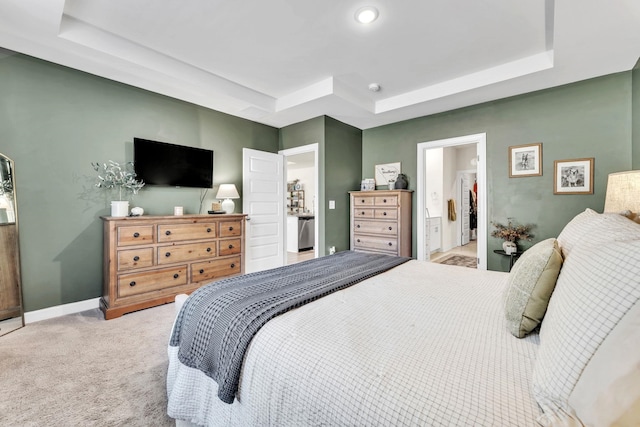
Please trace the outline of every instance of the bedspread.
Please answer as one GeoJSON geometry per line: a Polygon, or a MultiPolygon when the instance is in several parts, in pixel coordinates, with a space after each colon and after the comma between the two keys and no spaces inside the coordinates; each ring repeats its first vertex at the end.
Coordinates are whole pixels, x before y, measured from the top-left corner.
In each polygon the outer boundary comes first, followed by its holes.
{"type": "Polygon", "coordinates": [[[274,317],[336,291],[347,287],[408,261],[411,258],[345,251],[332,256],[314,259],[305,262],[274,269],[221,280],[198,289],[186,302],[176,320],[170,345],[179,347],[178,355],[181,363],[200,370],[218,383],[218,396],[223,402],[232,403],[236,392],[245,351],[256,332],[268,321],[274,317]]]}
{"type": "Polygon", "coordinates": [[[177,348],[169,347],[168,412],[171,417],[206,426],[367,426],[390,425],[417,426],[537,426],[536,419],[541,413],[531,393],[531,377],[538,346],[538,335],[534,333],[523,339],[515,339],[505,328],[502,295],[508,274],[477,270],[412,260],[381,274],[277,317],[267,323],[255,336],[247,350],[236,400],[230,405],[220,402],[216,395],[218,385],[199,370],[187,367],[177,359],[177,348]]]}

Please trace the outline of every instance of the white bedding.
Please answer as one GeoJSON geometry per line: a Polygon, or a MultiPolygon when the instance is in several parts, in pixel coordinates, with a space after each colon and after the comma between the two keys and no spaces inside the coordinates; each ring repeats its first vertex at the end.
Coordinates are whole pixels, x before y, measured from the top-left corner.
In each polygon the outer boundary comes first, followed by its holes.
{"type": "Polygon", "coordinates": [[[217,426],[291,426],[324,425],[328,426],[415,425],[534,426],[541,413],[531,393],[530,381],[538,345],[538,334],[533,334],[523,339],[514,338],[505,327],[502,293],[508,274],[422,262],[414,260],[351,287],[289,312],[270,321],[255,336],[246,355],[237,399],[230,405],[218,400],[216,383],[200,371],[179,364],[176,348],[169,347],[170,362],[167,383],[169,399],[168,412],[171,417],[200,425],[217,426]]]}

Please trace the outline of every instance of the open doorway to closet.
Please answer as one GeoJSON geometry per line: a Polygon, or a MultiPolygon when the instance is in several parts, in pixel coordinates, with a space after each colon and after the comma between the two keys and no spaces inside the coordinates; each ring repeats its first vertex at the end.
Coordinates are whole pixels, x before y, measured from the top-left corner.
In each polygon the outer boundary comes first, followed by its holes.
{"type": "Polygon", "coordinates": [[[481,269],[486,269],[486,194],[486,172],[484,159],[486,151],[486,134],[478,134],[468,136],[428,142],[418,144],[417,223],[418,259],[436,262],[452,263],[457,265],[474,266],[481,269]]]}

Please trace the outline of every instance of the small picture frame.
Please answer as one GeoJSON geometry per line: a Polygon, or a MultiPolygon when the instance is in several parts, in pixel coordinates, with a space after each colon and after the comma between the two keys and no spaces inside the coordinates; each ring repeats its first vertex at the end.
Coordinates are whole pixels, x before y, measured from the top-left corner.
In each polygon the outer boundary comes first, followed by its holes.
{"type": "Polygon", "coordinates": [[[383,186],[387,185],[391,182],[395,182],[396,179],[399,173],[401,173],[401,162],[393,163],[375,165],[375,186],[383,186]]]}
{"type": "Polygon", "coordinates": [[[534,143],[522,145],[512,146],[508,147],[509,155],[509,178],[521,177],[542,176],[542,143],[534,143]]]}
{"type": "Polygon", "coordinates": [[[594,158],[582,158],[578,159],[558,160],[554,161],[554,194],[593,194],[594,158]]]}

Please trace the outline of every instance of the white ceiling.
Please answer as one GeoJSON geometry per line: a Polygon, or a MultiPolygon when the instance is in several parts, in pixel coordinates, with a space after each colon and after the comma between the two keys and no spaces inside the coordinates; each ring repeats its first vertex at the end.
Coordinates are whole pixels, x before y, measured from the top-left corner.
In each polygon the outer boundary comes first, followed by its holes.
{"type": "Polygon", "coordinates": [[[403,0],[399,1],[377,0],[253,0],[233,1],[209,0],[1,0],[0,5],[0,47],[16,51],[265,124],[280,127],[325,114],[362,129],[631,69],[640,56],[640,0],[403,0]],[[367,4],[379,8],[380,18],[369,26],[355,23],[355,10],[367,4]],[[370,83],[378,83],[382,89],[374,93],[367,88],[370,83]]]}

